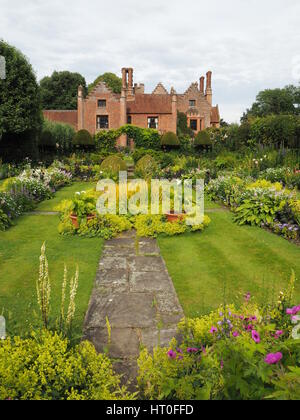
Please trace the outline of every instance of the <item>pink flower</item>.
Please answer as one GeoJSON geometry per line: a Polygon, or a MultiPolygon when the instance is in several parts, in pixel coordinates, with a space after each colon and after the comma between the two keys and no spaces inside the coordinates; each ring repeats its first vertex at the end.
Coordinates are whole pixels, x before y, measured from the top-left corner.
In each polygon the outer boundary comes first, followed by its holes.
{"type": "Polygon", "coordinates": [[[211,334],[213,334],[219,331],[218,330],[216,327],[212,327],[210,331],[211,334]]]}
{"type": "Polygon", "coordinates": [[[278,352],[279,353],[271,353],[266,356],[265,361],[268,365],[276,364],[281,360],[283,356],[282,353],[278,352]]]}
{"type": "Polygon", "coordinates": [[[259,333],[257,331],[253,330],[252,333],[252,338],[257,344],[261,342],[261,339],[259,333]]]}
{"type": "Polygon", "coordinates": [[[238,337],[240,335],[238,331],[234,331],[232,335],[234,336],[232,337],[238,337]]]}
{"type": "Polygon", "coordinates": [[[281,330],[280,330],[275,333],[275,334],[277,338],[278,338],[285,333],[281,330]]]}
{"type": "Polygon", "coordinates": [[[294,308],[288,308],[286,311],[287,314],[289,315],[293,315],[293,316],[297,315],[300,311],[300,305],[296,306],[292,307],[294,308]]]}
{"type": "Polygon", "coordinates": [[[168,357],[172,359],[176,359],[177,355],[176,352],[172,351],[174,350],[169,350],[167,353],[168,357]]]}
{"type": "Polygon", "coordinates": [[[221,369],[224,369],[224,362],[222,359],[220,363],[221,369]]]}

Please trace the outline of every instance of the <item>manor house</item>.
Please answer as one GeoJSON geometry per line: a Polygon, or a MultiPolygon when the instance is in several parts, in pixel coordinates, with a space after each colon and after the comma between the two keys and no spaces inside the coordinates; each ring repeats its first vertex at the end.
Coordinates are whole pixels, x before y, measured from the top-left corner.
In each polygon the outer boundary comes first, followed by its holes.
{"type": "MultiPolygon", "coordinates": [[[[189,127],[196,133],[210,127],[219,127],[220,123],[219,107],[212,105],[212,71],[207,72],[205,85],[205,77],[201,77],[199,83],[192,83],[188,89],[182,94],[176,92],[172,87],[169,93],[162,83],[159,83],[151,94],[145,93],[145,85],[133,83],[133,68],[122,68],[122,94],[116,94],[103,82],[99,82],[85,98],[82,86],[78,87],[78,108],[74,111],[60,111],[56,110],[44,111],[45,119],[71,124],[77,130],[86,129],[93,135],[100,130],[115,129],[126,124],[132,124],[140,127],[157,129],[161,134],[170,131],[176,133],[177,129],[177,113],[181,112],[186,114],[189,127]]],[[[119,146],[126,146],[126,137],[121,137],[119,146]]]]}

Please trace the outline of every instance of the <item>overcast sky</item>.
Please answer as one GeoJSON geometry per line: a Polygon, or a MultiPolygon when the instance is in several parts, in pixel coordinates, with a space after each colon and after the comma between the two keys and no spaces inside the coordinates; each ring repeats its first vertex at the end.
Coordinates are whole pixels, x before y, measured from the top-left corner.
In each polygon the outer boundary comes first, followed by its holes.
{"type": "Polygon", "coordinates": [[[267,88],[281,87],[292,83],[297,84],[300,78],[300,0],[189,0],[84,0],[0,0],[0,37],[19,48],[29,59],[39,79],[55,70],[66,70],[79,72],[90,82],[103,72],[110,71],[120,74],[121,67],[133,67],[135,82],[145,82],[147,93],[151,91],[160,80],[168,89],[173,85],[178,92],[183,92],[209,69],[213,71],[213,102],[219,104],[222,118],[231,122],[238,121],[244,110],[252,104],[258,91],[267,88]]]}

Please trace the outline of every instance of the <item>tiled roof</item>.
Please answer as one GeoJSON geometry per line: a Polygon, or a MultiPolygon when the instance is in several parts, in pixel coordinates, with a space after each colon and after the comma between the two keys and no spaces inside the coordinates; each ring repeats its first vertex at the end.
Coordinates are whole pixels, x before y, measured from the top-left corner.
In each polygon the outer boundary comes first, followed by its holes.
{"type": "Polygon", "coordinates": [[[127,102],[127,112],[130,114],[172,114],[172,97],[169,95],[162,95],[140,94],[135,94],[135,100],[131,102],[127,102]]]}
{"type": "Polygon", "coordinates": [[[212,107],[211,112],[211,123],[218,123],[220,122],[220,118],[218,106],[214,107],[212,107]]]}

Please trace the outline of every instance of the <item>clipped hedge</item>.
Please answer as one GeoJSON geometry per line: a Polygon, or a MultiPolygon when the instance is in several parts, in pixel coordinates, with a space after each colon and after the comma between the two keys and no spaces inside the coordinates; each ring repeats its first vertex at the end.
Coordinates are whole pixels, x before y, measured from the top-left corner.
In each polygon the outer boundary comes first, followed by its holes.
{"type": "Polygon", "coordinates": [[[172,132],[168,132],[164,134],[161,139],[161,145],[164,146],[173,146],[178,147],[180,146],[180,142],[176,134],[172,132]]]}
{"type": "Polygon", "coordinates": [[[95,144],[95,142],[93,138],[88,131],[83,129],[83,130],[78,131],[75,135],[73,139],[73,145],[78,146],[94,146],[95,144]]]}
{"type": "Polygon", "coordinates": [[[100,167],[102,171],[111,173],[116,174],[120,172],[121,171],[126,171],[127,167],[125,162],[118,156],[117,155],[114,155],[107,157],[102,163],[100,167]]]}
{"type": "Polygon", "coordinates": [[[137,163],[135,169],[135,175],[142,178],[146,179],[150,177],[154,174],[158,167],[157,163],[153,157],[149,155],[146,155],[140,159],[137,163]]]}
{"type": "Polygon", "coordinates": [[[209,132],[205,131],[201,131],[199,132],[198,132],[195,138],[194,143],[195,147],[202,146],[210,146],[212,145],[212,141],[209,132]]]}

